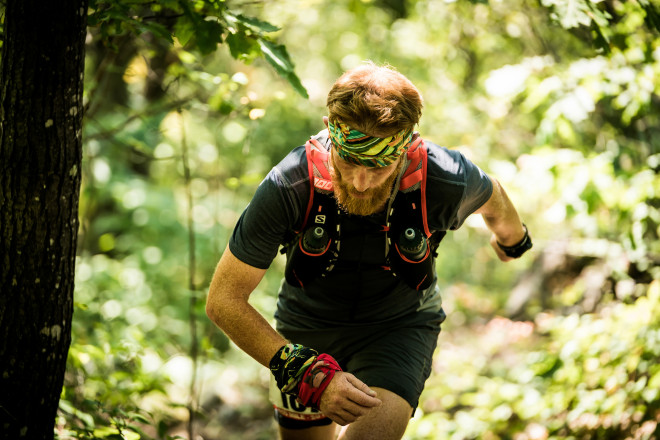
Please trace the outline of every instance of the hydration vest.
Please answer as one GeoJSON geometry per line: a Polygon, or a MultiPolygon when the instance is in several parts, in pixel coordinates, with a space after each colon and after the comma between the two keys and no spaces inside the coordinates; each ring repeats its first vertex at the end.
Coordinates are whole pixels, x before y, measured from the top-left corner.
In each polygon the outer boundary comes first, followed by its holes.
{"type": "MultiPolygon", "coordinates": [[[[426,205],[427,150],[421,137],[416,136],[406,154],[403,173],[398,176],[395,196],[388,201],[385,224],[381,225],[386,241],[386,264],[381,268],[400,278],[410,287],[416,290],[424,290],[431,285],[435,277],[434,259],[437,255],[436,250],[446,231],[431,232],[428,227],[426,205]]],[[[305,145],[310,181],[310,193],[306,211],[301,227],[293,241],[282,250],[287,253],[285,280],[295,287],[303,287],[318,277],[323,277],[333,270],[341,248],[341,211],[334,196],[332,181],[328,165],[330,152],[315,138],[311,138],[305,145]]]]}

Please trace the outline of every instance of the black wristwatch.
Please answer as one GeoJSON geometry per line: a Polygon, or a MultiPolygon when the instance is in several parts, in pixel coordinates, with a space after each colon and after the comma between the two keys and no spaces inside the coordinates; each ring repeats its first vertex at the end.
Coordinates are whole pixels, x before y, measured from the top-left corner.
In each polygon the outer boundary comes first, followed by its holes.
{"type": "Polygon", "coordinates": [[[532,248],[533,244],[530,236],[529,236],[527,227],[523,222],[523,227],[525,231],[525,235],[521,241],[515,245],[511,246],[505,246],[498,242],[497,243],[498,245],[507,256],[513,258],[518,258],[522,256],[525,252],[532,248]]]}

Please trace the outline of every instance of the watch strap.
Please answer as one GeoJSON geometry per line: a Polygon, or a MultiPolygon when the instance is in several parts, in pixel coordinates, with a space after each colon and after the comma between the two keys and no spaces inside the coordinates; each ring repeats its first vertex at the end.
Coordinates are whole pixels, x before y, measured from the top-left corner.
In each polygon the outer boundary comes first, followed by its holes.
{"type": "Polygon", "coordinates": [[[500,248],[508,257],[514,258],[518,258],[524,254],[528,250],[532,248],[533,244],[530,236],[529,235],[527,226],[523,222],[523,227],[525,232],[524,236],[520,242],[512,246],[505,246],[498,242],[497,243],[500,248]]]}

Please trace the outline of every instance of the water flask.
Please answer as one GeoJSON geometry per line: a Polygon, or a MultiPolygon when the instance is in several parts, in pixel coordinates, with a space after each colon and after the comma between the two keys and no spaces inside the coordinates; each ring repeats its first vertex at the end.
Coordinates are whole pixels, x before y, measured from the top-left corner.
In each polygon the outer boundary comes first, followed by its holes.
{"type": "Polygon", "coordinates": [[[402,255],[408,259],[414,261],[419,261],[423,259],[427,251],[427,240],[420,230],[415,228],[407,228],[400,234],[399,241],[399,249],[402,255]]]}
{"type": "Polygon", "coordinates": [[[310,228],[304,233],[302,241],[302,247],[304,251],[313,254],[317,254],[321,253],[326,249],[329,239],[329,237],[324,228],[318,226],[313,228],[310,228]]]}

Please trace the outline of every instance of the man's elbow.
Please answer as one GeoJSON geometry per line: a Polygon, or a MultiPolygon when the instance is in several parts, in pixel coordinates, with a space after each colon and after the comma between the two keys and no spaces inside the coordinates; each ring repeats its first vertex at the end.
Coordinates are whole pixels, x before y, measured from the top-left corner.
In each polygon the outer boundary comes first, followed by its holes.
{"type": "Polygon", "coordinates": [[[214,319],[215,314],[214,309],[208,297],[206,302],[205,309],[205,310],[207,317],[213,321],[214,319]]]}
{"type": "Polygon", "coordinates": [[[206,303],[205,310],[206,314],[211,321],[215,323],[218,327],[222,327],[223,316],[222,312],[223,308],[222,306],[222,302],[218,295],[213,293],[213,291],[210,291],[206,303]]]}

